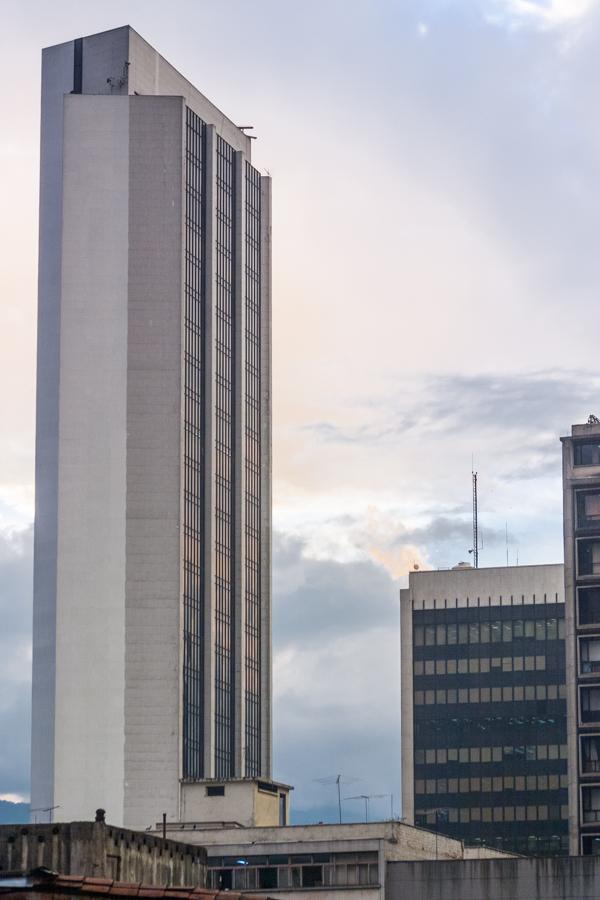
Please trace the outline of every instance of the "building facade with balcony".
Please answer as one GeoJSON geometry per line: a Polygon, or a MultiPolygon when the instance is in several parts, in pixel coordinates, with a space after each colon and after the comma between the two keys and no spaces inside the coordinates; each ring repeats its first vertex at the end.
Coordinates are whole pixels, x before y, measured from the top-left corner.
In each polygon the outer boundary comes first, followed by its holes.
{"type": "Polygon", "coordinates": [[[565,566],[565,600],[569,773],[569,820],[570,850],[571,854],[600,855],[600,422],[592,415],[586,424],[573,425],[571,436],[563,437],[563,487],[565,566]]]}

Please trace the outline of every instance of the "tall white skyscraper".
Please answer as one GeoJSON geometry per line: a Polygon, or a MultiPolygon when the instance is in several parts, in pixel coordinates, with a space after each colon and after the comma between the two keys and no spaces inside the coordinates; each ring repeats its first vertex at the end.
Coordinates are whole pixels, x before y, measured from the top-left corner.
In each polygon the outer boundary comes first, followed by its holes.
{"type": "Polygon", "coordinates": [[[153,824],[163,811],[173,820],[184,818],[184,788],[210,780],[271,779],[270,517],[271,513],[271,215],[270,180],[250,165],[251,140],[128,26],[49,48],[43,52],[33,680],[32,808],[56,808],[59,820],[89,818],[96,807],[105,807],[112,822],[137,827],[153,824]]]}

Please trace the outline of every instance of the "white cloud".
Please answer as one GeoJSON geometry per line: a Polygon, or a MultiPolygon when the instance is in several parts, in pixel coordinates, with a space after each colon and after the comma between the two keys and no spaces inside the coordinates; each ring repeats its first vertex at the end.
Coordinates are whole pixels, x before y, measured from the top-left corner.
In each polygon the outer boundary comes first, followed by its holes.
{"type": "MultiPolygon", "coordinates": [[[[598,7],[598,0],[545,0],[496,0],[494,7],[499,10],[503,18],[507,16],[513,24],[528,23],[546,29],[577,23],[583,19],[594,9],[598,7]]],[[[493,19],[497,21],[498,17],[493,14],[493,19]]]]}

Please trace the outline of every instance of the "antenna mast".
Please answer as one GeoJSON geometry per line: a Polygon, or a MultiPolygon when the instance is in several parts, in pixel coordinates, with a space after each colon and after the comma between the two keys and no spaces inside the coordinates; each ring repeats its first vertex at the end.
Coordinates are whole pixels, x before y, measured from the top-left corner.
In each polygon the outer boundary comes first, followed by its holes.
{"type": "Polygon", "coordinates": [[[479,549],[478,526],[478,497],[477,476],[477,472],[472,472],[473,505],[473,555],[474,567],[478,569],[478,555],[479,549]]]}

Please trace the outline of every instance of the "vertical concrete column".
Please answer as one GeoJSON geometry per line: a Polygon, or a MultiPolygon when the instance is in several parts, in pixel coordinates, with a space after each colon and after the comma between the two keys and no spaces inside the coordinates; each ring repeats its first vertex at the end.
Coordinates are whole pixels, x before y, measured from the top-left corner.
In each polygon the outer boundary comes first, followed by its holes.
{"type": "Polygon", "coordinates": [[[272,766],[272,703],[271,584],[272,528],[271,521],[272,489],[271,469],[272,465],[272,426],[271,422],[272,394],[271,356],[272,254],[272,222],[271,177],[261,176],[261,222],[260,231],[261,253],[261,407],[261,550],[260,569],[261,621],[261,775],[266,778],[271,778],[272,766]]]}
{"type": "Polygon", "coordinates": [[[204,778],[213,778],[215,773],[215,740],[214,717],[215,689],[215,545],[214,512],[216,501],[215,456],[216,424],[215,415],[216,404],[215,351],[216,329],[216,149],[217,139],[215,127],[207,124],[204,153],[204,190],[205,202],[204,241],[204,361],[205,383],[204,410],[204,523],[204,765],[204,778]]]}
{"type": "Polygon", "coordinates": [[[234,452],[233,469],[234,489],[233,493],[234,551],[233,599],[234,607],[234,680],[235,685],[234,728],[234,777],[245,776],[245,657],[245,627],[246,623],[245,584],[246,489],[245,450],[246,411],[246,201],[245,154],[236,150],[234,161],[235,194],[234,199],[234,271],[233,276],[234,292],[234,452]]]}
{"type": "Polygon", "coordinates": [[[41,144],[40,169],[38,311],[35,502],[33,646],[31,786],[31,808],[48,808],[54,805],[56,641],[59,423],[59,386],[61,290],[63,130],[63,101],[73,87],[74,43],[70,42],[43,51],[42,65],[41,144]]]}

